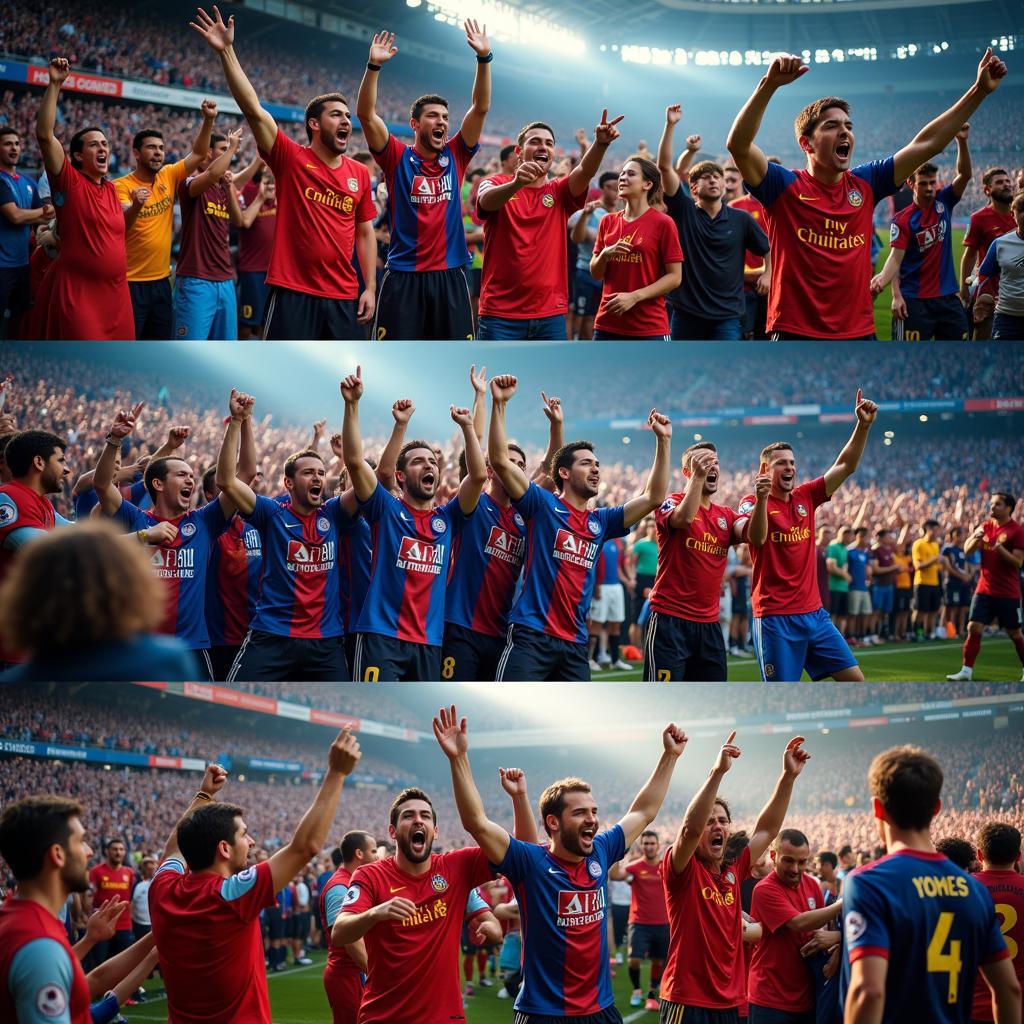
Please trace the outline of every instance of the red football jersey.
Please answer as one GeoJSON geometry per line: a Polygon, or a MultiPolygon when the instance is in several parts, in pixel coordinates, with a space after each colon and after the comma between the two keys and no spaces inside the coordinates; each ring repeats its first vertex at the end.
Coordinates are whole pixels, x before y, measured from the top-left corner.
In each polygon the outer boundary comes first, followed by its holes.
{"type": "MultiPolygon", "coordinates": [[[[586,189],[579,195],[572,194],[567,176],[547,182],[541,187],[525,187],[495,211],[487,211],[477,204],[477,214],[484,227],[484,254],[479,315],[518,319],[534,319],[566,314],[568,307],[567,241],[567,221],[573,212],[582,208],[586,197],[586,189]]],[[[478,198],[489,190],[513,180],[511,175],[497,174],[485,178],[479,185],[478,198]]]]}
{"type": "MultiPolygon", "coordinates": [[[[270,200],[262,204],[253,223],[250,228],[238,232],[237,272],[265,272],[269,269],[275,233],[277,210],[276,200],[270,200]]],[[[260,185],[251,181],[242,188],[240,205],[245,209],[252,204],[259,192],[260,185]]]]}
{"type": "MultiPolygon", "coordinates": [[[[750,194],[745,194],[729,203],[730,206],[743,210],[751,215],[764,230],[768,230],[766,225],[767,221],[766,212],[760,201],[750,194]]],[[[745,271],[763,271],[765,266],[765,257],[747,250],[745,254],[745,271]]]]}
{"type": "Polygon", "coordinates": [[[673,511],[685,498],[684,492],[670,494],[655,514],[658,546],[658,560],[657,573],[650,597],[651,608],[658,612],[695,622],[717,622],[719,618],[719,602],[732,536],[732,528],[739,515],[730,508],[712,503],[708,508],[699,507],[693,520],[687,528],[673,529],[668,523],[673,511]]]}
{"type": "Polygon", "coordinates": [[[624,869],[631,878],[631,903],[628,921],[632,924],[651,925],[668,925],[668,916],[664,883],[661,875],[660,862],[648,863],[644,858],[628,864],[624,869]]]}
{"type": "Polygon", "coordinates": [[[968,229],[963,241],[963,246],[977,249],[979,264],[987,253],[992,242],[1000,236],[1016,229],[1016,223],[1012,213],[1000,214],[990,204],[971,214],[968,229]]]}
{"type": "Polygon", "coordinates": [[[415,877],[399,869],[393,857],[360,867],[353,875],[342,913],[361,913],[400,894],[417,904],[417,914],[408,920],[379,922],[365,934],[369,973],[360,1010],[359,1024],[445,1024],[465,1020],[459,981],[460,936],[469,892],[494,876],[481,849],[467,848],[432,855],[429,870],[415,877]]]}
{"type": "Polygon", "coordinates": [[[357,223],[375,220],[376,208],[371,195],[369,173],[364,165],[344,156],[337,168],[328,167],[309,146],[300,146],[278,131],[272,151],[259,153],[272,169],[276,183],[277,221],[267,283],[303,293],[334,299],[353,299],[358,297],[358,281],[353,264],[357,223]]]}
{"type": "Polygon", "coordinates": [[[634,221],[625,221],[623,210],[608,214],[599,221],[595,253],[621,240],[628,242],[634,250],[627,256],[614,256],[607,263],[601,302],[594,323],[595,330],[634,337],[665,337],[670,333],[664,297],[642,301],[623,314],[613,314],[606,309],[610,295],[622,292],[631,292],[652,284],[665,274],[667,263],[682,263],[683,256],[675,223],[664,213],[650,209],[634,221]]]}
{"type": "Polygon", "coordinates": [[[716,875],[694,855],[678,876],[672,868],[670,848],[660,864],[666,892],[670,928],[670,945],[661,987],[661,998],[669,1002],[711,1009],[726,1009],[740,1006],[744,998],[740,885],[750,874],[750,851],[745,847],[736,863],[716,875]]]}
{"type": "Polygon", "coordinates": [[[811,938],[813,931],[795,931],[785,926],[788,921],[804,911],[822,908],[824,901],[820,886],[816,879],[805,873],[795,890],[784,884],[774,870],[754,887],[750,915],[764,926],[763,938],[753,948],[748,978],[748,1000],[759,1006],[790,1012],[801,1012],[813,1009],[815,1002],[815,991],[812,976],[800,954],[800,947],[811,938]]]}
{"type": "Polygon", "coordinates": [[[1019,570],[1006,563],[994,548],[994,543],[1000,543],[1011,552],[1017,549],[1024,549],[1024,526],[1012,520],[1002,527],[990,519],[983,524],[985,532],[981,548],[981,569],[976,593],[1020,600],[1021,594],[1019,570]]]}
{"type": "MultiPolygon", "coordinates": [[[[749,546],[753,566],[751,598],[754,616],[804,614],[816,611],[822,607],[817,584],[815,533],[815,508],[831,499],[826,493],[824,476],[794,487],[788,502],[768,495],[768,537],[763,547],[749,546]]],[[[748,517],[754,506],[754,494],[744,497],[738,510],[739,517],[748,517]]],[[[745,541],[749,532],[749,517],[743,529],[745,541]]]]}
{"type": "Polygon", "coordinates": [[[116,926],[117,931],[132,930],[130,899],[135,883],[135,872],[130,868],[123,865],[119,868],[113,868],[104,862],[93,867],[89,872],[88,878],[93,891],[93,906],[98,909],[114,899],[128,900],[129,904],[118,918],[116,926]]]}
{"type": "Polygon", "coordinates": [[[227,878],[211,872],[187,873],[183,860],[171,857],[161,864],[149,888],[150,913],[168,996],[169,1019],[176,1024],[271,1024],[259,915],[262,909],[277,905],[269,860],[227,878]]]}
{"type": "MultiPolygon", "coordinates": [[[[976,873],[974,877],[989,890],[992,896],[1004,939],[1019,982],[1024,986],[1024,877],[1013,870],[1000,871],[989,870],[976,873]]],[[[974,1002],[971,1014],[972,1021],[993,1021],[993,1015],[990,991],[979,971],[975,985],[974,1002]]]]}

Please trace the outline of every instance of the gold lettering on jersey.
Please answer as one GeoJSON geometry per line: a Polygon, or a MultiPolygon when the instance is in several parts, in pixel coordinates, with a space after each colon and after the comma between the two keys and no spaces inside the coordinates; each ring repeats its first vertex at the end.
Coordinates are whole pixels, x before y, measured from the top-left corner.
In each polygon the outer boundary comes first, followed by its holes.
{"type": "Polygon", "coordinates": [[[206,215],[223,219],[229,219],[229,213],[226,203],[220,203],[210,198],[206,198],[204,211],[206,215]]]}
{"type": "Polygon", "coordinates": [[[707,901],[712,902],[720,906],[732,906],[735,902],[735,895],[733,891],[723,893],[713,886],[706,886],[701,889],[702,897],[707,901]]]}
{"type": "MultiPolygon", "coordinates": [[[[615,262],[625,262],[639,264],[643,262],[643,257],[641,253],[634,252],[627,254],[614,254],[610,257],[610,261],[615,262]]],[[[643,240],[643,236],[634,232],[623,236],[618,240],[634,246],[639,246],[643,240]]]]}
{"type": "Polygon", "coordinates": [[[415,913],[401,922],[402,927],[413,927],[431,923],[447,918],[447,904],[442,899],[436,899],[433,904],[425,905],[417,908],[415,913]]]}
{"type": "Polygon", "coordinates": [[[305,198],[320,205],[337,210],[348,215],[354,208],[354,200],[352,196],[339,194],[328,187],[322,192],[309,185],[304,191],[305,198]]]}
{"type": "Polygon", "coordinates": [[[967,878],[953,875],[939,876],[926,875],[911,878],[919,898],[954,897],[968,897],[970,892],[967,878]]]}
{"type": "Polygon", "coordinates": [[[855,234],[847,235],[848,223],[843,220],[824,218],[824,226],[821,232],[808,227],[800,227],[797,231],[798,239],[808,245],[822,249],[839,250],[846,250],[862,247],[867,243],[867,237],[863,234],[855,234]]]}
{"type": "Polygon", "coordinates": [[[173,204],[173,196],[167,196],[155,202],[147,204],[139,212],[138,216],[142,219],[148,219],[160,216],[166,212],[173,204]]]}
{"type": "Polygon", "coordinates": [[[774,543],[783,543],[785,544],[806,542],[812,535],[811,531],[808,527],[795,526],[786,531],[775,530],[770,532],[770,541],[774,543]]]}
{"type": "Polygon", "coordinates": [[[686,537],[685,544],[686,548],[713,555],[717,557],[727,557],[728,552],[726,547],[722,546],[717,537],[712,533],[705,531],[702,538],[686,537]]]}

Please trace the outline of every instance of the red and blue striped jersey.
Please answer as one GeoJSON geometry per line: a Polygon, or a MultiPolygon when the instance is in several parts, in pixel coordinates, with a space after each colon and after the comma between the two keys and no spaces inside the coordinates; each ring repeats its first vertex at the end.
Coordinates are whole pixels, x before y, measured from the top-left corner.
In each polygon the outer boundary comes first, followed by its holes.
{"type": "Polygon", "coordinates": [[[578,510],[532,482],[523,497],[513,504],[526,521],[526,557],[523,588],[510,613],[510,622],[574,643],[586,643],[588,635],[587,622],[596,579],[597,565],[605,538],[626,536],[623,506],[578,510]]]}
{"type": "Polygon", "coordinates": [[[946,186],[938,192],[932,205],[926,209],[912,203],[897,213],[891,223],[890,236],[892,249],[904,250],[904,257],[899,270],[901,291],[905,299],[929,299],[956,294],[959,288],[953,257],[952,211],[961,198],[951,186],[946,186]]]}
{"type": "Polygon", "coordinates": [[[258,605],[262,569],[262,539],[259,532],[237,514],[212,549],[207,576],[206,619],[211,646],[229,646],[242,644],[258,605]]]}
{"type": "Polygon", "coordinates": [[[623,831],[618,824],[594,837],[592,854],[575,864],[557,859],[546,847],[510,838],[510,846],[497,870],[512,883],[520,913],[523,948],[523,983],[514,1006],[517,1013],[549,1017],[584,1016],[597,1013],[614,1004],[609,964],[607,913],[608,868],[623,858],[627,849],[623,831]]]}
{"type": "Polygon", "coordinates": [[[128,501],[123,501],[114,517],[127,531],[133,532],[149,528],[160,522],[172,522],[178,529],[173,543],[150,547],[152,570],[166,585],[170,594],[161,632],[175,635],[192,649],[207,649],[210,643],[205,616],[206,583],[212,548],[229,525],[219,501],[216,499],[179,517],[167,519],[158,516],[151,510],[144,511],[128,501]]]}
{"type": "Polygon", "coordinates": [[[339,560],[341,595],[341,615],[345,633],[351,633],[361,610],[369,583],[372,560],[372,543],[370,526],[362,516],[357,516],[352,522],[352,531],[340,537],[339,560]]]}
{"type": "Polygon", "coordinates": [[[602,545],[601,560],[601,566],[597,582],[601,585],[607,585],[620,584],[618,569],[619,560],[624,553],[623,545],[616,539],[609,539],[602,545]]]}
{"type": "Polygon", "coordinates": [[[477,509],[455,540],[445,599],[445,621],[489,636],[503,636],[507,630],[508,618],[525,554],[525,520],[512,505],[503,507],[487,494],[481,494],[477,509]]]}
{"type": "Polygon", "coordinates": [[[468,517],[462,512],[457,496],[445,504],[426,510],[415,509],[390,493],[379,483],[368,501],[360,503],[360,510],[370,524],[373,553],[369,586],[356,625],[356,632],[378,634],[409,642],[440,646],[443,640],[445,589],[454,538],[461,532],[468,517]]]}
{"type": "Polygon", "coordinates": [[[288,501],[283,502],[263,496],[257,496],[254,510],[245,518],[260,534],[263,544],[263,567],[259,602],[251,627],[274,635],[305,639],[325,639],[341,636],[343,632],[340,610],[338,559],[339,535],[351,529],[351,521],[341,508],[339,498],[333,498],[307,515],[299,515],[288,501]]]}
{"type": "Polygon", "coordinates": [[[977,967],[1009,957],[991,896],[985,886],[939,853],[903,849],[854,870],[843,881],[843,916],[845,943],[839,1005],[843,1006],[850,986],[852,962],[869,955],[888,960],[883,1024],[924,1020],[932,1024],[957,1024],[970,1020],[977,967]]]}
{"type": "Polygon", "coordinates": [[[442,270],[466,266],[471,262],[463,224],[461,185],[466,168],[480,146],[467,147],[460,132],[451,138],[435,159],[428,159],[391,135],[383,150],[373,155],[384,173],[387,190],[391,242],[387,262],[387,268],[405,272],[442,270]]]}

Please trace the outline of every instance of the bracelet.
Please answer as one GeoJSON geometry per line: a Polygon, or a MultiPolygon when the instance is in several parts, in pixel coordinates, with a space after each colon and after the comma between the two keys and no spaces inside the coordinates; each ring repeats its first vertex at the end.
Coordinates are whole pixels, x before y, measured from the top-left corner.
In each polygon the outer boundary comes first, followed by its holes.
{"type": "Polygon", "coordinates": [[[482,64],[490,63],[493,59],[493,50],[485,56],[481,56],[477,55],[477,63],[482,64]]]}
{"type": "Polygon", "coordinates": [[[147,533],[147,529],[141,529],[137,531],[137,537],[143,545],[148,545],[147,533]]]}
{"type": "Polygon", "coordinates": [[[115,437],[111,434],[108,434],[105,439],[105,444],[112,447],[121,448],[121,439],[115,437]]]}
{"type": "Polygon", "coordinates": [[[381,70],[382,66],[368,61],[366,65],[366,69],[371,71],[378,72],[381,70]]]}
{"type": "Polygon", "coordinates": [[[193,799],[196,800],[201,800],[207,802],[213,802],[213,797],[209,794],[204,791],[198,790],[193,799]]]}

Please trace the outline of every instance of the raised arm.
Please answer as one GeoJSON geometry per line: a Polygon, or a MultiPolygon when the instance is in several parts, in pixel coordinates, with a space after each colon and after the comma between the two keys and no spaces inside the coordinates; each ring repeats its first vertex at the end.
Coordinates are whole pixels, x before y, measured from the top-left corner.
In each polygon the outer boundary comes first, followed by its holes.
{"type": "Polygon", "coordinates": [[[226,782],[228,775],[227,771],[219,764],[211,763],[207,767],[200,787],[184,813],[175,825],[165,844],[161,860],[165,860],[171,857],[181,857],[177,842],[177,834],[180,824],[197,808],[213,801],[220,790],[226,782]]]}
{"type": "Polygon", "coordinates": [[[157,959],[155,952],[155,936],[150,932],[127,948],[90,971],[87,976],[91,999],[95,1001],[100,999],[109,991],[113,991],[119,1005],[133,993],[149,974],[149,970],[140,974],[140,966],[150,962],[154,967],[157,959]],[[134,982],[129,988],[127,982],[134,982]]]}
{"type": "Polygon", "coordinates": [[[538,163],[534,161],[521,161],[517,166],[514,174],[510,181],[500,185],[489,184],[478,190],[478,204],[481,209],[488,212],[496,211],[520,191],[546,175],[545,169],[538,163]]]}
{"type": "Polygon", "coordinates": [[[387,145],[390,133],[385,122],[376,112],[377,91],[378,77],[382,66],[398,52],[398,48],[394,45],[395,34],[384,31],[373,36],[369,50],[368,62],[361,81],[357,99],[357,116],[360,127],[370,149],[375,153],[380,153],[387,145]]]}
{"type": "Polygon", "coordinates": [[[956,174],[952,184],[952,188],[958,197],[962,197],[973,175],[972,163],[968,141],[971,125],[967,123],[957,132],[955,137],[957,148],[956,174]]]}
{"type": "Polygon", "coordinates": [[[492,405],[488,439],[488,458],[492,471],[497,475],[509,497],[513,500],[518,500],[526,493],[529,483],[524,472],[509,459],[506,423],[506,405],[514,394],[517,386],[517,378],[509,373],[492,377],[490,384],[492,399],[492,405]]]}
{"type": "Polygon", "coordinates": [[[198,168],[209,152],[213,127],[217,116],[218,108],[215,100],[204,99],[201,104],[203,120],[190,152],[185,158],[186,174],[192,174],[198,168]]]}
{"type": "Polygon", "coordinates": [[[499,768],[500,783],[503,789],[512,798],[514,817],[514,837],[521,841],[531,843],[539,843],[539,838],[535,816],[529,801],[525,772],[517,768],[499,768]]]}
{"type": "Polygon", "coordinates": [[[586,193],[589,187],[590,182],[599,169],[609,146],[621,135],[615,126],[622,121],[625,115],[620,115],[609,122],[607,108],[602,111],[601,120],[595,129],[594,143],[586,149],[579,163],[570,173],[568,177],[570,191],[576,196],[586,193]]]}
{"type": "Polygon", "coordinates": [[[675,171],[681,180],[688,180],[689,171],[701,146],[702,136],[698,134],[692,134],[686,137],[686,147],[680,154],[675,163],[675,171]]]}
{"type": "Polygon", "coordinates": [[[793,784],[811,755],[803,749],[804,736],[797,736],[790,740],[784,752],[784,767],[770,799],[761,812],[751,835],[749,846],[751,861],[755,862],[760,859],[782,827],[792,794],[793,784]]]}
{"type": "Polygon", "coordinates": [[[351,483],[359,500],[368,501],[375,491],[377,484],[377,478],[369,464],[365,461],[358,415],[358,404],[364,390],[361,375],[361,366],[357,365],[356,372],[347,376],[341,383],[340,387],[344,405],[344,413],[342,439],[345,463],[351,483]]]}
{"type": "Polygon", "coordinates": [[[491,45],[486,32],[486,25],[482,25],[472,19],[468,19],[463,23],[468,44],[477,56],[477,64],[470,107],[464,116],[461,126],[461,135],[467,146],[472,147],[478,144],[491,103],[491,83],[490,64],[492,57],[491,45]]]}
{"type": "Polygon", "coordinates": [[[93,487],[98,497],[101,510],[107,516],[115,516],[123,501],[121,494],[115,483],[117,457],[124,438],[132,434],[145,403],[140,402],[128,410],[119,410],[105,440],[105,444],[94,472],[93,487]]]}
{"type": "Polygon", "coordinates": [[[670,723],[662,732],[663,750],[654,771],[634,799],[629,809],[619,823],[624,833],[626,849],[630,847],[655,818],[663,803],[678,759],[685,748],[688,738],[674,723],[670,723]]]}
{"type": "Polygon", "coordinates": [[[455,705],[451,705],[449,709],[442,708],[432,722],[433,731],[442,750],[449,760],[451,769],[454,797],[462,825],[484,852],[491,863],[498,864],[504,859],[510,844],[510,837],[506,830],[488,819],[469,764],[467,721],[465,717],[459,718],[455,705]]]}
{"type": "Polygon", "coordinates": [[[387,490],[392,490],[395,484],[397,460],[406,436],[408,424],[415,409],[412,399],[405,398],[394,401],[392,408],[392,415],[395,422],[390,436],[378,460],[376,471],[376,477],[387,490]]]}
{"type": "Polygon", "coordinates": [[[226,189],[228,204],[229,222],[232,227],[239,228],[245,227],[239,194],[231,171],[224,171],[224,182],[226,189]]]}
{"type": "MultiPolygon", "coordinates": [[[[595,200],[585,204],[581,211],[575,215],[570,231],[570,239],[572,243],[578,245],[590,239],[591,230],[588,226],[590,218],[596,208],[601,204],[600,200],[595,200]]],[[[596,232],[593,237],[596,238],[596,232]]]]}
{"type": "Polygon", "coordinates": [[[672,155],[674,131],[682,116],[681,104],[672,104],[667,107],[665,113],[665,123],[659,145],[657,162],[662,178],[663,193],[668,197],[675,196],[680,186],[680,177],[676,170],[672,155]]]}
{"type": "Polygon", "coordinates": [[[997,87],[1007,72],[1006,64],[994,55],[989,47],[979,63],[976,80],[958,101],[919,131],[913,140],[895,154],[893,175],[897,182],[905,180],[921,165],[945,149],[981,104],[997,87]]]}
{"type": "MultiPolygon", "coordinates": [[[[256,221],[263,206],[269,195],[270,186],[266,180],[260,183],[259,191],[240,213],[240,222],[238,226],[244,229],[250,229],[256,221]]],[[[237,178],[233,181],[236,191],[238,187],[237,178]]]]}
{"type": "Polygon", "coordinates": [[[873,401],[863,398],[861,389],[858,389],[855,402],[856,426],[850,439],[839,454],[834,464],[824,475],[826,492],[830,497],[847,478],[851,476],[857,468],[864,451],[870,430],[877,416],[877,406],[873,401]]]}
{"type": "Polygon", "coordinates": [[[553,475],[553,464],[556,454],[565,445],[564,432],[564,411],[560,399],[556,396],[548,397],[542,389],[541,394],[543,405],[543,411],[549,422],[549,440],[540,471],[549,477],[553,475]]]}
{"type": "Polygon", "coordinates": [[[472,409],[474,430],[479,441],[483,443],[486,426],[486,404],[487,386],[486,367],[482,366],[478,375],[474,363],[469,369],[469,377],[474,393],[474,397],[472,409]]]}
{"type": "Polygon", "coordinates": [[[624,507],[624,524],[628,529],[659,507],[664,500],[667,491],[670,469],[670,455],[672,431],[671,420],[653,408],[647,421],[656,438],[656,447],[655,456],[644,493],[629,500],[624,507]]]}
{"type": "Polygon", "coordinates": [[[193,198],[197,197],[219,181],[229,169],[231,162],[241,143],[242,137],[242,129],[238,128],[229,132],[227,136],[228,142],[228,148],[209,165],[206,170],[192,178],[188,184],[189,193],[193,198]]]}
{"type": "Polygon", "coordinates": [[[753,188],[759,185],[767,172],[768,163],[766,155],[754,142],[759,131],[763,117],[769,103],[777,89],[796,80],[809,70],[800,57],[779,54],[773,61],[766,75],[761,79],[750,97],[735,118],[727,139],[727,147],[746,183],[753,188]]]}
{"type": "Polygon", "coordinates": [[[327,770],[314,801],[302,818],[289,843],[271,857],[269,861],[275,893],[290,882],[309,860],[317,856],[326,842],[336,811],[344,780],[355,768],[361,756],[357,738],[346,729],[340,732],[329,750],[327,770]]]}
{"type": "Polygon", "coordinates": [[[199,8],[195,18],[190,24],[206,41],[209,46],[219,55],[229,90],[245,117],[260,150],[268,154],[274,146],[278,129],[273,117],[261,106],[256,92],[243,70],[233,47],[234,33],[234,19],[231,15],[225,25],[218,8],[214,5],[212,18],[204,9],[199,8]]]}
{"type": "Polygon", "coordinates": [[[468,515],[476,509],[483,486],[487,483],[487,469],[480,443],[475,430],[472,412],[467,408],[450,406],[451,418],[462,430],[464,440],[467,474],[460,483],[458,493],[460,507],[463,513],[468,515]]]}
{"type": "Polygon", "coordinates": [[[762,461],[755,479],[755,503],[751,513],[747,536],[750,543],[758,547],[763,546],[768,537],[768,525],[767,502],[771,488],[771,478],[768,472],[768,465],[762,461]]]}
{"type": "Polygon", "coordinates": [[[245,515],[252,513],[256,505],[256,496],[249,484],[239,478],[238,455],[243,421],[250,419],[254,400],[248,395],[239,393],[236,389],[232,389],[229,399],[230,418],[226,426],[217,462],[215,477],[218,488],[233,508],[237,508],[245,515]]]}
{"type": "Polygon", "coordinates": [[[700,507],[704,483],[711,469],[717,463],[717,453],[710,450],[698,450],[691,455],[689,470],[690,475],[686,488],[683,501],[674,508],[669,517],[669,526],[674,529],[681,529],[691,525],[700,507]]]}
{"type": "Polygon", "coordinates": [[[62,85],[70,73],[70,65],[68,59],[61,57],[55,57],[50,60],[48,67],[49,82],[43,95],[37,114],[36,135],[47,176],[53,189],[63,168],[66,157],[64,148],[54,135],[58,97],[62,85]]]}

